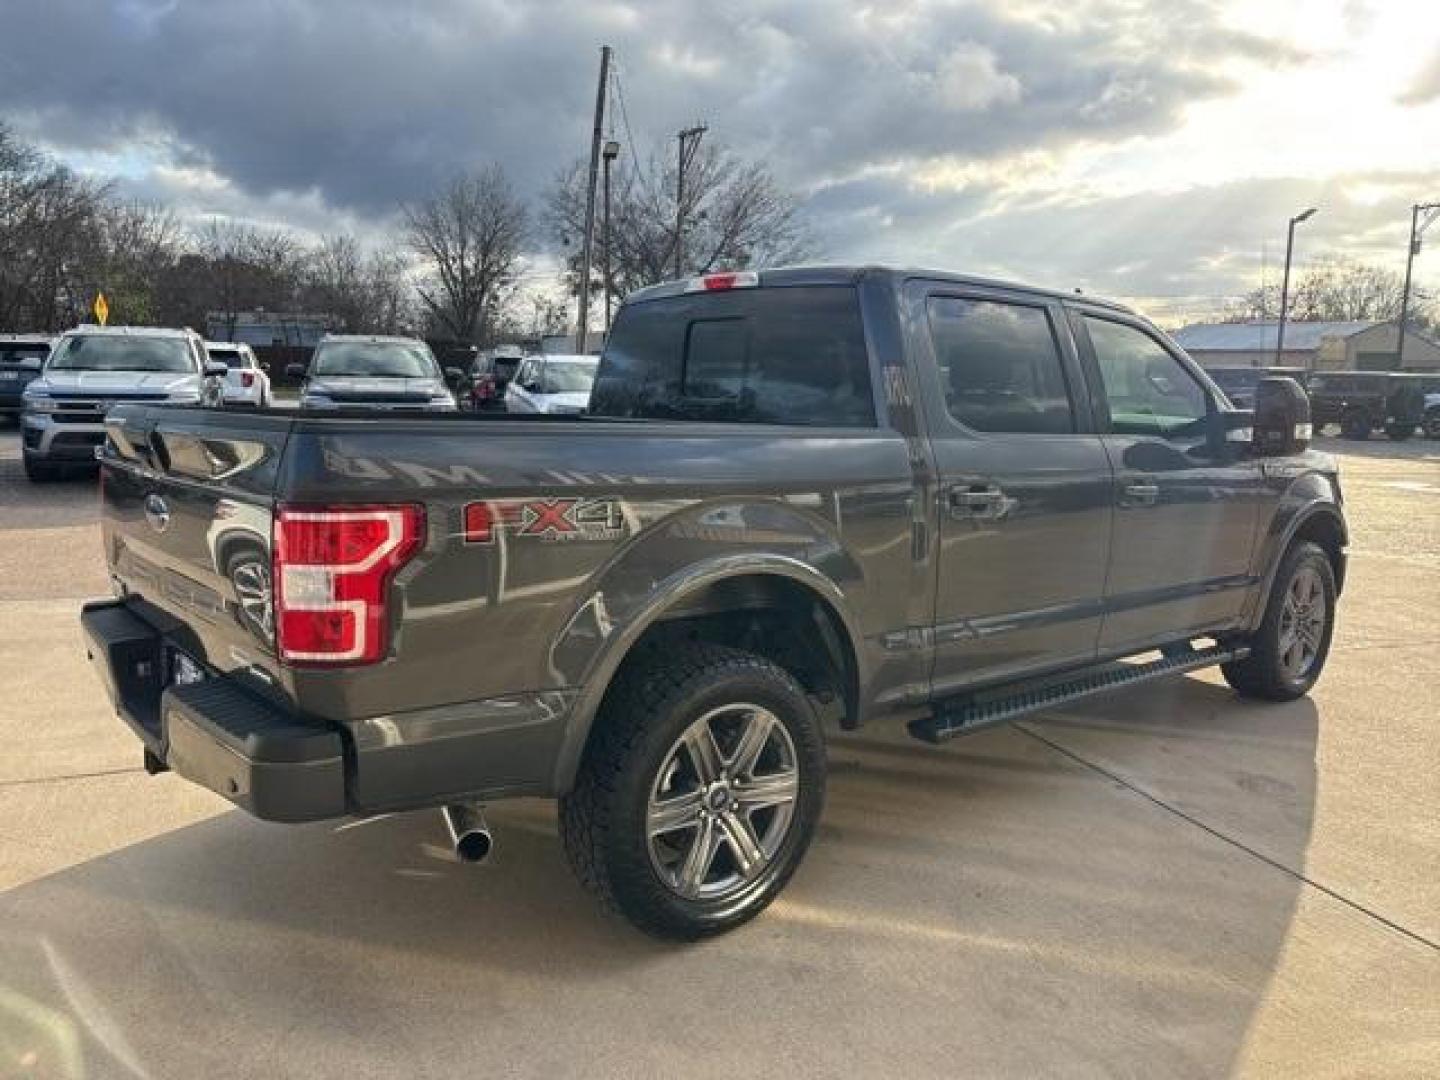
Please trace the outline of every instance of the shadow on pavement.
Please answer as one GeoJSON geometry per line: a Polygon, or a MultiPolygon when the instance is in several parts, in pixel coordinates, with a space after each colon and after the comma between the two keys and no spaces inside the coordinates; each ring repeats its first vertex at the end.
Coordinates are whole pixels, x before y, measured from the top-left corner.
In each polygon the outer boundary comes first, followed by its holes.
{"type": "MultiPolygon", "coordinates": [[[[652,942],[598,911],[564,868],[549,804],[528,801],[495,807],[496,863],[477,869],[451,863],[437,815],[413,814],[339,826],[266,827],[234,811],[32,883],[0,897],[0,1053],[33,1054],[34,1076],[126,1076],[704,1076],[1217,1075],[1231,1069],[1287,936],[1299,885],[1018,730],[999,729],[931,751],[890,732],[834,738],[829,803],[814,849],[782,901],[740,933],[689,948],[652,942]]],[[[1203,815],[1228,798],[1237,818],[1260,815],[1268,855],[1291,866],[1303,862],[1314,796],[1315,709],[1251,710],[1208,683],[1185,680],[1046,720],[1044,735],[1203,815]]]]}

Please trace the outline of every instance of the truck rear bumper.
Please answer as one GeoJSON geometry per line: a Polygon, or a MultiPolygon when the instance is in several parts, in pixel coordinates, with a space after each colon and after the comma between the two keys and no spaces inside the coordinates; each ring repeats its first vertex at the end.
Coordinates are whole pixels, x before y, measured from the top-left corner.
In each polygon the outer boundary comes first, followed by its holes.
{"type": "Polygon", "coordinates": [[[185,778],[211,790],[260,819],[293,822],[338,817],[347,813],[342,739],[339,732],[301,723],[224,677],[168,686],[174,650],[161,631],[120,600],[86,604],[81,617],[88,654],[118,714],[132,728],[152,755],[185,778]]]}

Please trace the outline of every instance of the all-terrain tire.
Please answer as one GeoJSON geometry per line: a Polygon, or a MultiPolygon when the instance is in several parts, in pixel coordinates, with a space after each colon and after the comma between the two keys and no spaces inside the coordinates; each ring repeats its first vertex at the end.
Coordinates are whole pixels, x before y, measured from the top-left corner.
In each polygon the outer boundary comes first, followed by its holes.
{"type": "Polygon", "coordinates": [[[1318,681],[1328,655],[1334,628],[1336,592],[1334,570],[1326,552],[1318,544],[1303,542],[1293,545],[1286,553],[1275,576],[1260,629],[1249,641],[1250,653],[1245,659],[1223,664],[1222,672],[1228,684],[1243,696],[1278,702],[1290,701],[1305,695],[1318,681]],[[1292,641],[1291,630],[1296,620],[1294,607],[1287,614],[1287,601],[1300,583],[1317,588],[1323,603],[1323,620],[1314,634],[1313,654],[1301,670],[1285,662],[1292,641]]]}
{"type": "Polygon", "coordinates": [[[582,884],[606,906],[649,934],[667,939],[694,940],[730,930],[758,914],[781,892],[808,849],[824,800],[825,756],[821,723],[804,691],[789,673],[764,657],[731,648],[700,643],[652,648],[628,662],[597,716],[573,789],[559,801],[560,832],[568,861],[582,884]],[[655,865],[646,813],[678,740],[701,719],[731,704],[757,705],[784,726],[798,776],[789,823],[767,864],[731,894],[706,898],[682,896],[655,865]]]}
{"type": "Polygon", "coordinates": [[[1362,409],[1353,409],[1348,411],[1342,416],[1340,424],[1341,433],[1344,438],[1354,440],[1366,440],[1370,438],[1372,425],[1369,416],[1362,409]]]}

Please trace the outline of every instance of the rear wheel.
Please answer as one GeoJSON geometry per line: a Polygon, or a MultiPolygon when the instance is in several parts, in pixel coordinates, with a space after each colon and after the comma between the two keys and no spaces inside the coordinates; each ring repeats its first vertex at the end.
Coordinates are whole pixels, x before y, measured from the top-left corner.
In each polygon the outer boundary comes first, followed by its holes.
{"type": "Polygon", "coordinates": [[[820,724],[803,690],[788,673],[765,658],[728,648],[695,644],[638,658],[608,695],[573,790],[560,801],[561,832],[567,857],[583,884],[642,930],[663,938],[694,939],[729,930],[755,916],[781,892],[807,850],[823,802],[825,762],[820,724]]]}
{"type": "Polygon", "coordinates": [[[1440,407],[1433,408],[1427,413],[1424,424],[1424,428],[1426,436],[1431,439],[1440,439],[1440,407]]]}
{"type": "Polygon", "coordinates": [[[1288,701],[1305,695],[1318,680],[1327,658],[1333,632],[1336,591],[1333,568],[1325,551],[1314,543],[1305,542],[1293,546],[1284,557],[1275,578],[1261,626],[1249,643],[1251,651],[1247,658],[1225,664],[1221,669],[1228,683],[1242,695],[1273,701],[1288,701]]]}
{"type": "Polygon", "coordinates": [[[1340,426],[1342,436],[1348,439],[1359,440],[1365,440],[1369,438],[1371,433],[1371,425],[1369,415],[1360,409],[1353,409],[1347,411],[1342,417],[1340,426]]]}

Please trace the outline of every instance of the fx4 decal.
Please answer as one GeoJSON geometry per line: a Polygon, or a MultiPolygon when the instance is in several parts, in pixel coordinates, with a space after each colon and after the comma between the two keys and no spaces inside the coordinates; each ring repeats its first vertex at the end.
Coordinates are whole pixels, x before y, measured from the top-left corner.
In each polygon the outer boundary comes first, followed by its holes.
{"type": "Polygon", "coordinates": [[[545,498],[541,499],[499,499],[468,503],[463,509],[463,534],[465,543],[486,544],[493,542],[502,530],[518,537],[536,538],[546,541],[590,540],[609,540],[624,536],[624,520],[619,500],[607,498],[545,498]]]}

